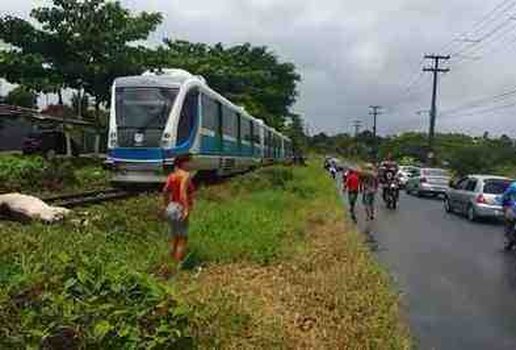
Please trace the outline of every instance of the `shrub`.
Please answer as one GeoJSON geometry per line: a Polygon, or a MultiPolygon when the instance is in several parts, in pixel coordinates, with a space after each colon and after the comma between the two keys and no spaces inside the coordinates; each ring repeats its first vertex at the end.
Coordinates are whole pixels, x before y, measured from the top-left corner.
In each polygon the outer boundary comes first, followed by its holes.
{"type": "Polygon", "coordinates": [[[43,158],[37,156],[33,157],[18,157],[9,155],[9,156],[0,156],[0,189],[2,192],[12,190],[19,190],[33,186],[39,186],[42,182],[42,175],[45,168],[45,162],[43,158]]]}
{"type": "Polygon", "coordinates": [[[0,343],[4,348],[39,347],[51,349],[58,348],[134,348],[138,346],[150,349],[163,347],[189,341],[184,332],[187,323],[187,319],[166,287],[147,275],[130,270],[120,264],[112,263],[106,265],[104,261],[83,255],[71,257],[64,253],[57,256],[62,265],[60,269],[42,277],[38,280],[11,286],[7,299],[0,310],[0,343]]]}
{"type": "Polygon", "coordinates": [[[69,159],[57,158],[49,161],[39,156],[28,156],[2,155],[0,158],[0,192],[23,191],[31,193],[39,193],[48,191],[65,190],[71,190],[76,191],[101,187],[105,187],[109,182],[109,174],[106,170],[102,169],[98,161],[85,159],[69,159]]]}

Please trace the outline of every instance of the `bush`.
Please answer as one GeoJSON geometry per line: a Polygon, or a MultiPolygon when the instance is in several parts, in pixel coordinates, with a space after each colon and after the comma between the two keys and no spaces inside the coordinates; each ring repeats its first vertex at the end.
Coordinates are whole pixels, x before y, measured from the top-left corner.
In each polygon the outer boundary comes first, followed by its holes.
{"type": "Polygon", "coordinates": [[[99,162],[86,159],[69,159],[57,158],[49,161],[39,156],[30,156],[0,155],[0,192],[12,192],[16,191],[20,192],[39,193],[50,191],[71,190],[76,191],[106,187],[109,182],[109,173],[105,170],[101,168],[99,162]]]}
{"type": "Polygon", "coordinates": [[[125,267],[115,263],[107,264],[101,260],[84,255],[72,257],[63,252],[55,258],[61,262],[61,267],[38,280],[11,286],[9,293],[0,310],[0,344],[4,348],[39,347],[46,349],[65,348],[70,349],[90,347],[99,348],[134,348],[138,346],[149,349],[160,348],[165,344],[169,346],[189,340],[183,333],[188,321],[182,313],[167,287],[147,275],[129,270],[125,267]]]}
{"type": "Polygon", "coordinates": [[[45,168],[46,164],[43,158],[37,156],[33,157],[1,156],[0,159],[0,191],[4,192],[14,190],[20,190],[24,188],[29,188],[32,186],[41,186],[43,177],[43,172],[45,168]]]}

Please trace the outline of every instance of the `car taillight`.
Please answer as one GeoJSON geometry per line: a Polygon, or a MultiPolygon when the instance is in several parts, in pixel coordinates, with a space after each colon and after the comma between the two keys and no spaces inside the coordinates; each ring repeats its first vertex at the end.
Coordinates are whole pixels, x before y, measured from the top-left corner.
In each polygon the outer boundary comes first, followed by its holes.
{"type": "Polygon", "coordinates": [[[426,183],[427,181],[427,179],[425,178],[420,178],[420,183],[426,183]]]}
{"type": "Polygon", "coordinates": [[[485,198],[482,194],[479,194],[476,198],[476,203],[479,204],[487,204],[487,202],[485,198]]]}

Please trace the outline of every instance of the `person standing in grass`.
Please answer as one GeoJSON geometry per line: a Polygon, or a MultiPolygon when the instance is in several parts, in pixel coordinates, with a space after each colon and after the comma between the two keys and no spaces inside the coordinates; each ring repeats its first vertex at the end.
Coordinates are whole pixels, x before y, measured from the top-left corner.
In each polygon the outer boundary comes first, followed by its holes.
{"type": "Polygon", "coordinates": [[[374,164],[366,164],[360,183],[361,190],[362,194],[362,201],[365,209],[366,215],[367,220],[374,220],[375,214],[375,199],[379,184],[378,177],[374,168],[374,164]]]}
{"type": "Polygon", "coordinates": [[[178,263],[184,259],[186,253],[189,215],[193,206],[193,195],[194,189],[191,175],[186,166],[191,157],[187,156],[178,156],[174,162],[174,170],[169,175],[163,189],[164,211],[166,219],[170,225],[170,255],[178,263]]]}
{"type": "Polygon", "coordinates": [[[352,220],[355,222],[357,221],[355,213],[355,207],[359,192],[360,188],[360,179],[358,171],[354,169],[350,169],[346,178],[346,184],[345,188],[347,189],[348,195],[349,209],[352,220]]]}

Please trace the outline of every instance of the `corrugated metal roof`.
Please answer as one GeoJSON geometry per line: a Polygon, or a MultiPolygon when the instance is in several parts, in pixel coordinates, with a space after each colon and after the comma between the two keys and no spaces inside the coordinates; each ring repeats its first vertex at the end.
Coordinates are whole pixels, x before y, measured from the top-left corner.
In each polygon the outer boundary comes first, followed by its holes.
{"type": "Polygon", "coordinates": [[[0,117],[20,117],[27,118],[31,120],[42,121],[46,121],[85,126],[92,127],[95,125],[92,123],[84,120],[73,118],[65,118],[53,116],[42,114],[36,109],[29,108],[10,105],[4,104],[0,104],[0,117]]]}

